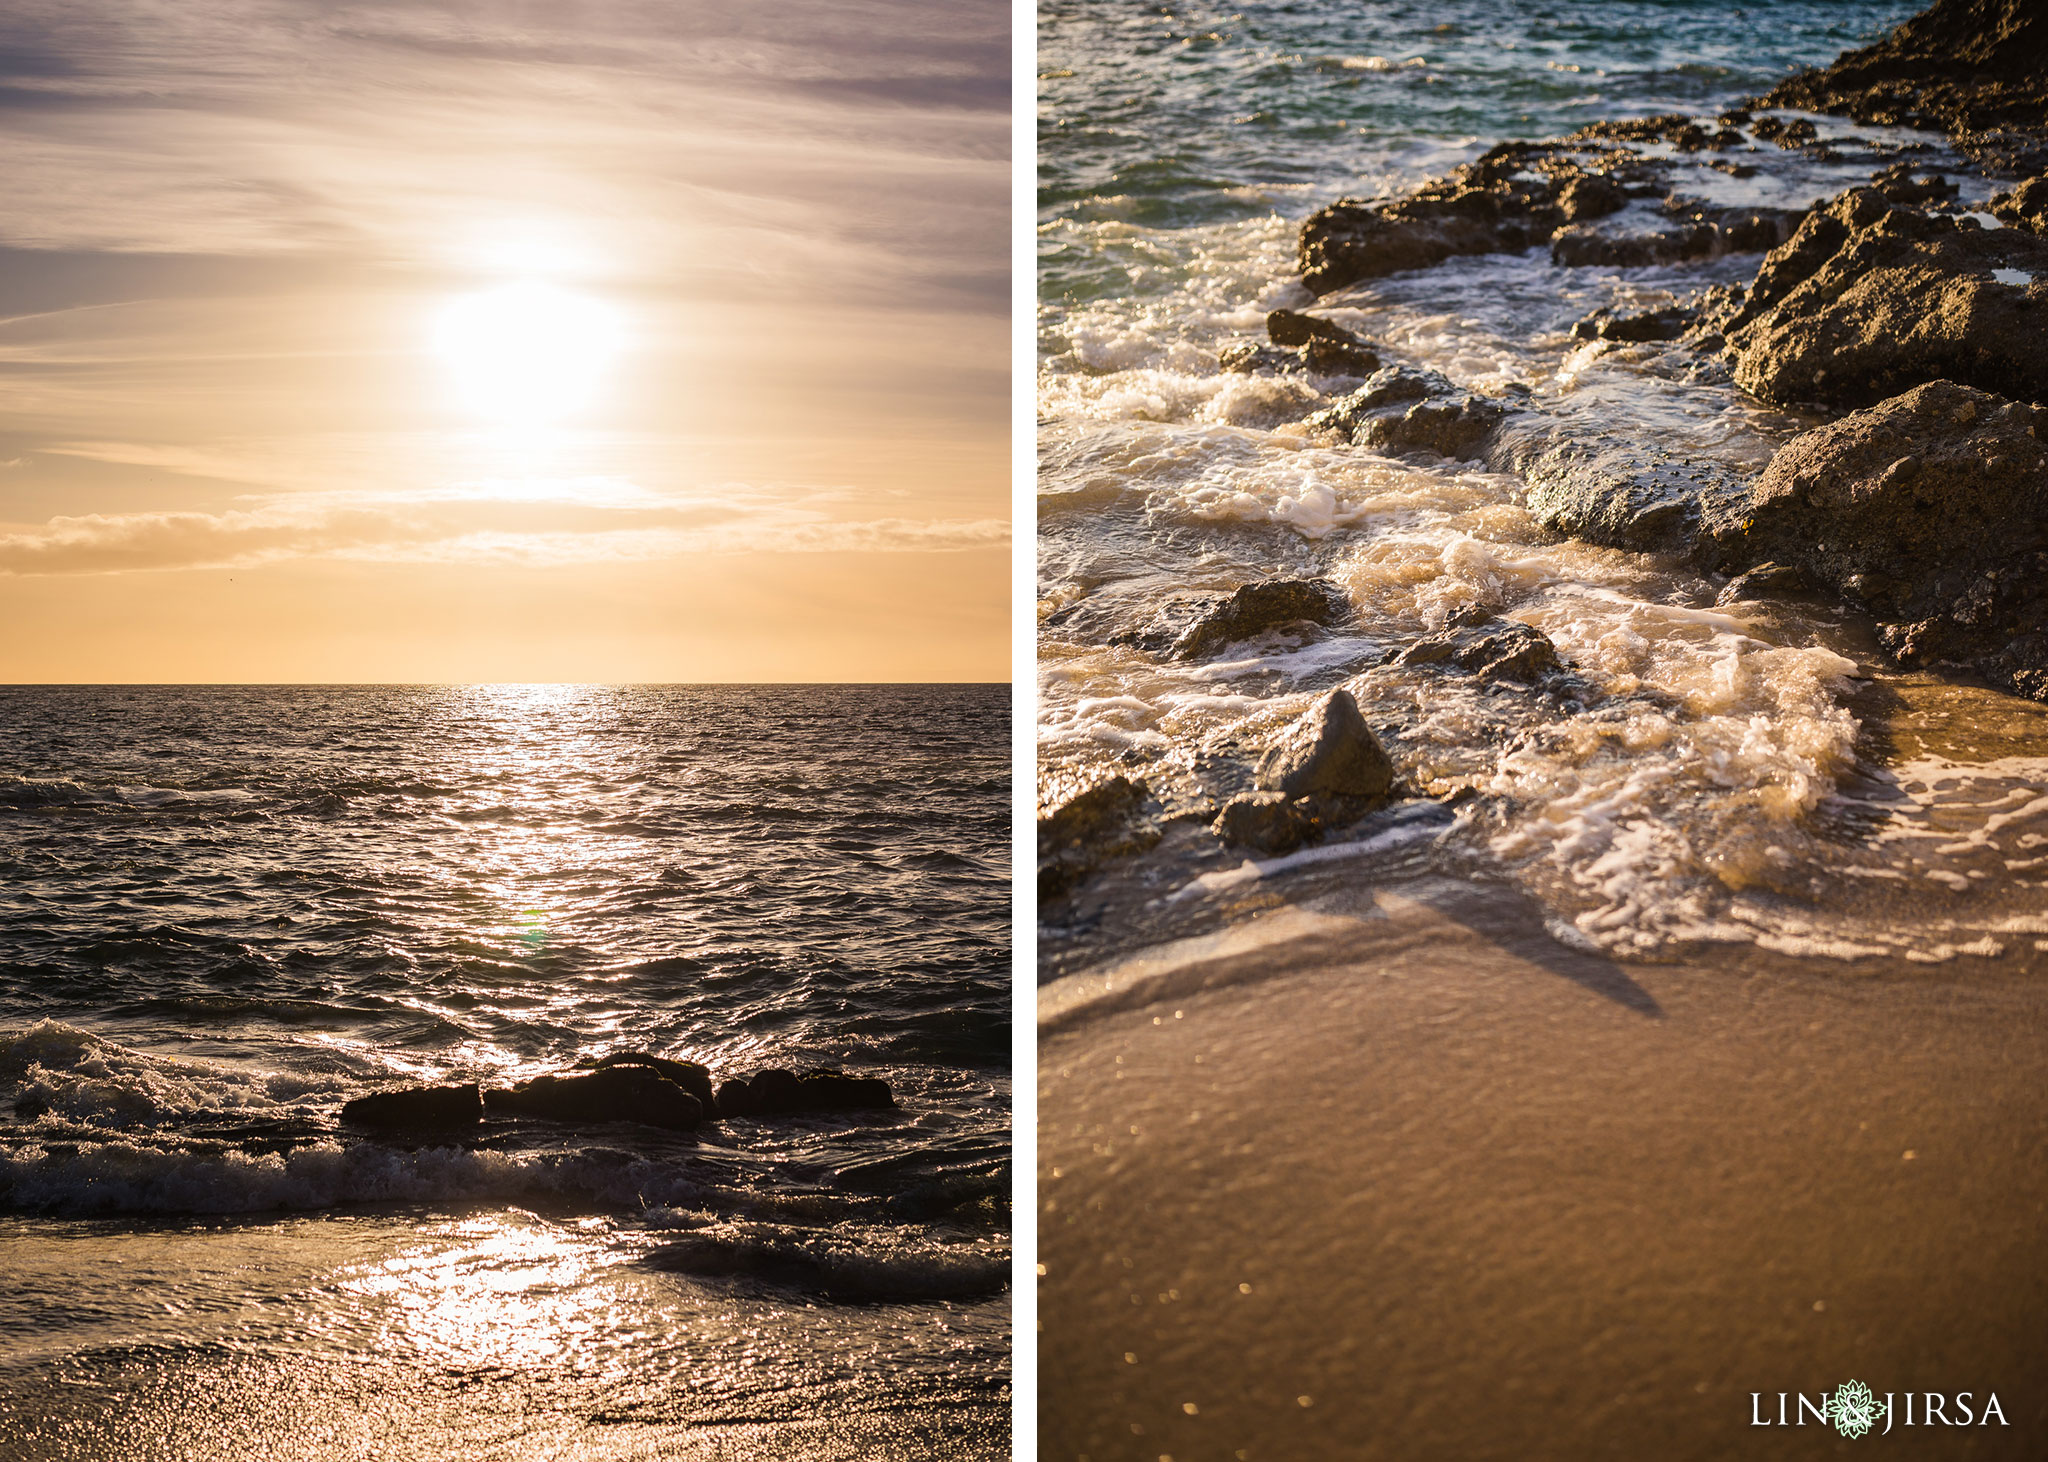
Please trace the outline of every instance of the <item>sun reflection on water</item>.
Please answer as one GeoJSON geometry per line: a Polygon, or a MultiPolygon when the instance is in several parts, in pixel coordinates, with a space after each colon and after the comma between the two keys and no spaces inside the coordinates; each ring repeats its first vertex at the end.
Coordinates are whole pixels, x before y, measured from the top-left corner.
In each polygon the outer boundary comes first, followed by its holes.
{"type": "Polygon", "coordinates": [[[584,1235],[495,1218],[480,1218],[446,1226],[427,1241],[386,1258],[345,1269],[333,1285],[339,1294],[361,1302],[372,1318],[374,1348],[454,1367],[535,1367],[574,1355],[581,1367],[602,1363],[616,1300],[602,1273],[622,1260],[584,1235]]]}

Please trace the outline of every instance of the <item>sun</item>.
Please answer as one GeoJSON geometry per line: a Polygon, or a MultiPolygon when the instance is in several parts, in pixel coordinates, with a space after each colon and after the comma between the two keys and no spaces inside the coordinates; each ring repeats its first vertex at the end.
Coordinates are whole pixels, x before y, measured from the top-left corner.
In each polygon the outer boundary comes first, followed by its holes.
{"type": "Polygon", "coordinates": [[[516,281],[457,298],[442,309],[434,324],[433,345],[448,368],[457,396],[469,411],[501,423],[551,423],[585,409],[595,401],[623,344],[623,331],[617,311],[593,297],[540,281],[516,281]]]}

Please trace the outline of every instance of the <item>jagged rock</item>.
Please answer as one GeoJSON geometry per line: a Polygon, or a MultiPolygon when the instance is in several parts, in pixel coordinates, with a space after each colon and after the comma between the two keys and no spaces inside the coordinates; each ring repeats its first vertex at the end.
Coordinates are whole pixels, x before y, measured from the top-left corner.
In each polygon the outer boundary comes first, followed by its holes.
{"type": "Polygon", "coordinates": [[[2048,446],[2048,411],[1942,380],[1926,384],[1788,442],[1745,496],[1706,518],[1707,546],[1725,568],[1772,562],[1862,604],[1879,620],[1882,643],[1902,664],[1964,666],[2022,694],[2048,700],[2048,446]]]}
{"type": "Polygon", "coordinates": [[[1319,296],[1358,280],[1434,265],[1453,256],[1519,250],[1547,241],[1561,227],[1611,213],[1623,205],[1629,186],[1646,180],[1655,169],[1626,148],[1587,135],[1550,143],[1504,142],[1443,178],[1430,180],[1403,198],[1373,201],[1345,199],[1316,212],[1303,224],[1298,259],[1304,283],[1319,296]]]}
{"type": "Polygon", "coordinates": [[[1873,179],[1872,185],[1888,203],[1909,205],[1943,202],[1957,198],[1961,188],[1938,172],[1932,173],[1918,172],[1910,162],[1900,162],[1890,167],[1873,179]]]}
{"type": "Polygon", "coordinates": [[[1307,346],[1313,341],[1322,340],[1343,345],[1361,346],[1366,343],[1353,332],[1331,321],[1288,309],[1271,311],[1266,318],[1267,334],[1274,345],[1292,348],[1307,346]]]}
{"type": "Polygon", "coordinates": [[[1418,402],[1398,414],[1372,418],[1352,438],[1357,443],[1380,451],[1394,453],[1423,450],[1451,459],[1475,459],[1483,456],[1483,449],[1492,439],[1510,408],[1494,398],[1475,393],[1461,393],[1452,399],[1418,402]]]}
{"type": "Polygon", "coordinates": [[[1241,374],[1277,374],[1306,370],[1306,364],[1299,352],[1260,343],[1238,343],[1222,347],[1218,353],[1218,366],[1224,373],[1241,374]]]}
{"type": "Polygon", "coordinates": [[[2038,235],[2048,234],[2048,174],[2027,180],[2011,190],[1994,195],[1988,204],[1988,211],[2009,226],[2024,229],[2038,235]]]}
{"type": "Polygon", "coordinates": [[[410,1088],[375,1093],[346,1102],[341,1110],[341,1120],[354,1125],[385,1130],[431,1131],[474,1126],[483,1118],[483,1101],[480,1087],[474,1083],[458,1085],[410,1088]]]}
{"type": "Polygon", "coordinates": [[[2048,124],[2048,13],[2034,0],[1939,0],[1873,45],[1845,53],[1826,69],[1800,72],[1754,104],[1842,114],[1866,123],[1947,130],[1967,145],[1975,135],[2005,129],[2039,129],[2048,124]]]}
{"type": "Polygon", "coordinates": [[[717,1108],[713,1086],[708,1068],[699,1063],[636,1052],[612,1053],[592,1064],[594,1069],[601,1070],[631,1066],[646,1067],[679,1086],[698,1100],[707,1117],[716,1114],[717,1108]]]}
{"type": "Polygon", "coordinates": [[[1360,344],[1318,338],[1311,340],[1302,347],[1300,353],[1307,370],[1314,375],[1368,377],[1382,367],[1380,357],[1372,350],[1360,344]]]}
{"type": "Polygon", "coordinates": [[[1738,384],[1767,402],[1858,408],[1930,380],[1945,379],[2020,399],[2048,398],[2048,239],[2017,228],[1983,230],[1975,222],[1888,204],[1876,189],[1859,187],[1814,212],[1787,243],[1769,255],[1740,303],[1723,317],[1702,324],[1723,335],[1738,384]]]}
{"type": "Polygon", "coordinates": [[[1574,223],[1595,219],[1621,211],[1629,201],[1627,191],[1610,178],[1594,174],[1588,174],[1570,178],[1558,192],[1558,206],[1567,222],[1574,223]]]}
{"type": "Polygon", "coordinates": [[[851,1076],[835,1069],[817,1068],[799,1074],[780,1068],[767,1068],[748,1078],[735,1079],[722,1084],[718,1093],[721,1115],[760,1117],[893,1108],[896,1104],[887,1082],[879,1078],[851,1076]]]}
{"type": "MultiPolygon", "coordinates": [[[[1145,851],[1160,841],[1161,829],[1138,816],[1148,797],[1146,785],[1118,774],[1096,781],[1038,820],[1038,886],[1041,899],[1054,899],[1072,889],[1104,861],[1145,851]]],[[[725,1092],[720,1091],[721,1111],[725,1092]]]]}
{"type": "Polygon", "coordinates": [[[1577,321],[1573,327],[1573,338],[1583,340],[1609,340],[1624,343],[1656,342],[1674,340],[1683,336],[1695,319],[1695,312],[1687,307],[1674,306],[1652,311],[1622,312],[1606,306],[1577,321]]]}
{"type": "Polygon", "coordinates": [[[1278,628],[1307,623],[1327,626],[1351,617],[1352,607],[1340,587],[1327,580],[1269,579],[1248,584],[1229,594],[1177,594],[1156,605],[1149,623],[1111,633],[1107,643],[1180,659],[1197,658],[1216,648],[1278,628]]]}
{"type": "Polygon", "coordinates": [[[1326,411],[1310,418],[1311,422],[1322,421],[1326,429],[1334,430],[1348,440],[1370,415],[1385,413],[1388,408],[1433,398],[1442,398],[1457,395],[1459,388],[1437,371],[1405,366],[1389,366],[1376,373],[1362,386],[1326,411]]]}
{"type": "Polygon", "coordinates": [[[1384,452],[1431,451],[1448,458],[1480,457],[1511,408],[1500,399],[1462,390],[1437,372],[1391,366],[1373,375],[1359,390],[1303,420],[1306,428],[1384,452]]]}
{"type": "Polygon", "coordinates": [[[822,1111],[887,1109],[896,1105],[888,1083],[881,1078],[852,1076],[835,1069],[818,1068],[800,1074],[801,1096],[811,1109],[822,1111]]]}
{"type": "Polygon", "coordinates": [[[1774,132],[1772,139],[1780,149],[1791,150],[1816,142],[1818,137],[1818,129],[1809,118],[1796,118],[1784,124],[1774,132]]]}
{"type": "Polygon", "coordinates": [[[1562,267],[1642,267],[1774,248],[1789,238],[1804,215],[1803,210],[1682,206],[1645,214],[1621,214],[1597,223],[1574,224],[1559,231],[1551,241],[1552,262],[1562,267]]]}
{"type": "Polygon", "coordinates": [[[1404,665],[1449,664],[1483,679],[1511,679],[1530,684],[1564,668],[1550,639],[1532,626],[1516,621],[1497,619],[1482,611],[1411,644],[1395,662],[1404,665]]]}
{"type": "Polygon", "coordinates": [[[1211,828],[1223,842],[1271,854],[1285,853],[1301,845],[1313,830],[1314,823],[1303,804],[1278,791],[1255,791],[1238,794],[1225,803],[1211,828]]]}
{"type": "Polygon", "coordinates": [[[1668,142],[1680,151],[1687,152],[1739,144],[1742,137],[1725,126],[1711,135],[1693,118],[1684,114],[1666,114],[1652,117],[1601,121],[1590,124],[1571,135],[1578,140],[1594,138],[1643,143],[1668,142]]]}
{"type": "Polygon", "coordinates": [[[1323,579],[1269,579],[1244,585],[1211,605],[1173,639],[1168,652],[1174,659],[1195,659],[1215,649],[1286,625],[1307,622],[1328,626],[1352,615],[1351,604],[1338,585],[1323,579]]]}
{"type": "Polygon", "coordinates": [[[1640,552],[1681,551],[1691,548],[1703,502],[1718,501],[1740,492],[1742,484],[1730,471],[1712,462],[1674,458],[1662,450],[1612,438],[1584,439],[1568,434],[1557,423],[1533,416],[1513,424],[1488,456],[1489,465],[1521,473],[1527,485],[1523,499],[1541,526],[1583,541],[1640,552]]]}
{"type": "Polygon", "coordinates": [[[1258,764],[1257,789],[1282,793],[1291,798],[1315,796],[1371,800],[1386,797],[1392,782],[1392,766],[1349,692],[1338,688],[1323,695],[1283,731],[1258,764]]]}
{"type": "Polygon", "coordinates": [[[509,1090],[495,1089],[483,1094],[486,1107],[495,1112],[567,1122],[586,1123],[624,1121],[680,1130],[695,1129],[707,1112],[697,1098],[669,1079],[641,1065],[621,1066],[580,1075],[542,1075],[509,1090]]]}
{"type": "Polygon", "coordinates": [[[1269,313],[1266,323],[1271,344],[1244,343],[1225,347],[1219,352],[1219,363],[1226,372],[1246,374],[1301,373],[1342,376],[1367,376],[1380,369],[1380,357],[1359,337],[1336,323],[1283,308],[1269,313]]]}
{"type": "Polygon", "coordinates": [[[1303,426],[1382,451],[1425,449],[1444,456],[1481,461],[1494,470],[1519,473],[1527,483],[1525,501],[1543,527],[1594,543],[1640,551],[1690,549],[1703,501],[1718,501],[1740,491],[1741,483],[1726,469],[1707,461],[1688,461],[1628,441],[1580,438],[1561,422],[1522,399],[1489,397],[1462,390],[1435,372],[1392,367],[1375,375],[1357,392],[1306,418],[1303,426]]]}
{"type": "Polygon", "coordinates": [[[1798,211],[1720,206],[1673,195],[1657,208],[1630,207],[1630,199],[1666,195],[1676,172],[1669,158],[1637,150],[1643,143],[1672,142],[1682,153],[1739,144],[1742,135],[1725,127],[1711,134],[1687,117],[1666,117],[1596,125],[1557,141],[1504,143],[1442,178],[1429,180],[1404,197],[1376,200],[1345,199],[1310,216],[1300,234],[1298,262],[1305,285],[1322,296],[1353,282],[1433,265],[1459,255],[1519,251],[1548,242],[1559,265],[1629,267],[1773,247],[1789,235],[1798,211]]]}
{"type": "Polygon", "coordinates": [[[1223,347],[1218,354],[1219,366],[1225,372],[1237,374],[1310,374],[1332,376],[1368,376],[1381,367],[1377,353],[1360,344],[1314,337],[1295,350],[1266,344],[1242,343],[1223,347]]]}
{"type": "Polygon", "coordinates": [[[1796,567],[1766,561],[1739,574],[1720,590],[1716,599],[1717,606],[1725,606],[1761,599],[1806,594],[1812,587],[1803,572],[1796,567]]]}

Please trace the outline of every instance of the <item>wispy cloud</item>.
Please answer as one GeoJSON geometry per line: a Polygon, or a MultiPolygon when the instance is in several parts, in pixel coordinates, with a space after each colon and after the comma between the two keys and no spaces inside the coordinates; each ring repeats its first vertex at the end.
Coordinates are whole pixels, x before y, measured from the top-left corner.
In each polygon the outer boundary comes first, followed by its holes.
{"type": "Polygon", "coordinates": [[[625,484],[560,484],[473,485],[412,498],[302,494],[217,512],[163,511],[71,516],[0,533],[0,575],[45,575],[242,567],[291,559],[330,558],[392,562],[560,564],[653,559],[689,554],[861,552],[932,553],[999,546],[1008,541],[1008,523],[998,520],[835,517],[844,504],[835,494],[792,495],[787,489],[729,485],[717,494],[670,500],[625,484]]]}
{"type": "Polygon", "coordinates": [[[699,288],[785,291],[795,284],[871,300],[929,300],[1000,310],[1007,202],[1008,4],[994,0],[808,0],[798,8],[694,0],[548,7],[449,3],[304,5],[285,0],[189,0],[173,7],[135,0],[19,0],[0,21],[0,161],[10,185],[0,244],[228,255],[287,251],[434,263],[513,204],[586,223],[617,270],[695,276],[699,288]]]}

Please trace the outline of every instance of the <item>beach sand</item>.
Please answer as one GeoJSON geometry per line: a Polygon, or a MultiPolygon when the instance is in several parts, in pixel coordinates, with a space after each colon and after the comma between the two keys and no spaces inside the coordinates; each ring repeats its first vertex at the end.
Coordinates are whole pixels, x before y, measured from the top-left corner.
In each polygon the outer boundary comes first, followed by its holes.
{"type": "Polygon", "coordinates": [[[1233,927],[1059,979],[1041,989],[1041,1457],[1201,1459],[1812,1456],[1852,1445],[1826,1426],[1753,1427],[1752,1391],[1775,1423],[1778,1391],[1820,1396],[1853,1379],[1889,1392],[1970,1393],[1973,1416],[1993,1392],[2008,1424],[1905,1428],[1902,1408],[1887,1440],[1926,1456],[2040,1456],[2048,1446],[2048,1260],[2040,1244],[2048,1206],[2048,1007],[2035,952],[1930,966],[1791,961],[1747,949],[1684,964],[1628,965],[1561,947],[1529,908],[1497,889],[1430,878],[1349,891],[1334,883],[1233,927]]]}

